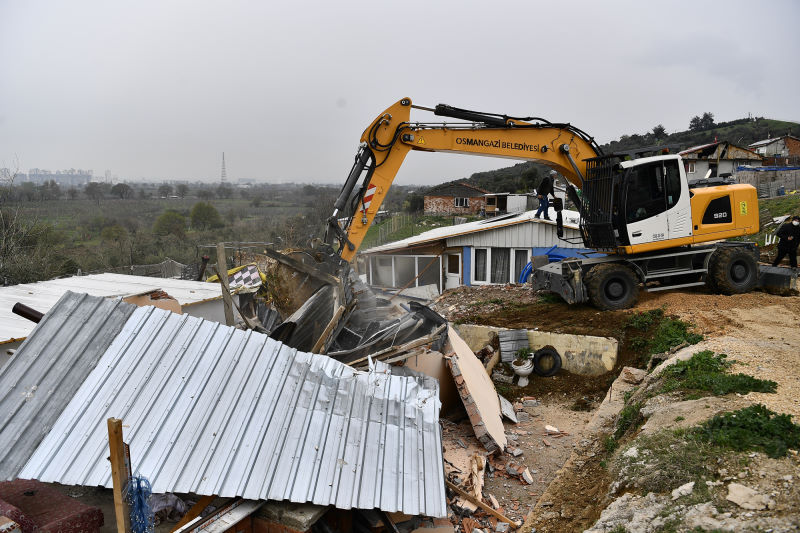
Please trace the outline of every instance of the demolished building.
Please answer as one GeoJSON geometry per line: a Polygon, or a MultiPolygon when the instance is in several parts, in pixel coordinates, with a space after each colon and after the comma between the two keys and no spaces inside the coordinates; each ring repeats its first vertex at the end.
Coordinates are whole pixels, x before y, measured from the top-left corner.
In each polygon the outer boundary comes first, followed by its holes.
{"type": "Polygon", "coordinates": [[[112,487],[105,419],[116,416],[126,421],[133,468],[150,479],[155,492],[187,492],[332,505],[342,508],[372,508],[433,516],[446,516],[439,416],[438,382],[430,378],[358,371],[329,357],[302,352],[253,331],[243,331],[199,318],[67,292],[44,318],[8,365],[0,371],[0,383],[9,384],[2,397],[4,417],[0,438],[4,442],[1,479],[19,478],[78,485],[112,487]],[[90,370],[82,382],[79,375],[55,372],[78,365],[90,370]],[[114,306],[99,317],[98,306],[114,306]],[[38,429],[26,438],[16,440],[29,429],[38,429]],[[48,417],[37,421],[38,412],[48,417]]]}

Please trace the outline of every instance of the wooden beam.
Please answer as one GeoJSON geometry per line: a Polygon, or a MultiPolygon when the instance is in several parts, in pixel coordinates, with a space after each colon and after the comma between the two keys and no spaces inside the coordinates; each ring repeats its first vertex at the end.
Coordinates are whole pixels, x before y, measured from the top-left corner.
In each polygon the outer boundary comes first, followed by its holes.
{"type": "Polygon", "coordinates": [[[391,347],[347,363],[350,366],[355,366],[368,360],[368,356],[376,359],[380,357],[384,359],[393,355],[398,354],[423,345],[433,341],[435,337],[441,333],[446,328],[446,324],[440,326],[431,334],[397,347],[391,347]]]}
{"type": "Polygon", "coordinates": [[[311,351],[313,353],[324,353],[324,348],[325,344],[344,313],[346,307],[340,305],[318,339],[311,351]]]}
{"type": "Polygon", "coordinates": [[[184,525],[198,517],[206,507],[212,503],[216,496],[212,495],[213,496],[203,496],[190,508],[179,522],[171,529],[171,533],[181,529],[184,525]]]}
{"type": "Polygon", "coordinates": [[[226,325],[231,326],[235,325],[232,303],[228,281],[226,254],[224,242],[218,243],[216,248],[217,252],[217,274],[222,288],[222,292],[226,325]]]}
{"type": "Polygon", "coordinates": [[[337,285],[339,282],[339,278],[327,273],[323,272],[316,268],[307,265],[272,249],[267,248],[263,251],[267,256],[277,261],[298,271],[306,274],[318,280],[328,284],[337,285]]]}
{"type": "Polygon", "coordinates": [[[490,506],[479,500],[473,495],[448,480],[444,480],[447,486],[458,494],[497,519],[510,524],[514,529],[519,528],[521,524],[512,520],[494,509],[490,506]]]}
{"type": "Polygon", "coordinates": [[[116,524],[118,533],[128,533],[131,531],[130,524],[130,515],[126,504],[123,497],[123,492],[128,482],[125,448],[122,429],[122,420],[110,417],[107,421],[109,440],[110,459],[112,470],[112,475],[114,506],[116,519],[116,524]]]}

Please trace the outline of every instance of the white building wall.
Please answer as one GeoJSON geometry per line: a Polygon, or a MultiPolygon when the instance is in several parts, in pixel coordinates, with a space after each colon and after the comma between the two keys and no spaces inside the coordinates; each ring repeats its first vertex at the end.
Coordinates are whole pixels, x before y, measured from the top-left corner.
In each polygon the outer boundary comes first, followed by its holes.
{"type": "MultiPolygon", "coordinates": [[[[556,245],[561,248],[584,248],[580,234],[578,230],[564,227],[564,238],[575,242],[569,242],[558,239],[555,224],[531,221],[524,223],[503,227],[488,231],[457,236],[446,239],[446,247],[459,247],[464,246],[487,247],[523,248],[544,247],[556,245]]],[[[555,218],[555,213],[551,208],[550,213],[551,218],[555,218]]]]}
{"type": "MultiPolygon", "coordinates": [[[[221,298],[213,300],[185,305],[182,306],[182,313],[223,324],[225,324],[224,304],[221,298]]],[[[234,320],[240,320],[241,318],[235,307],[233,308],[234,320]]],[[[233,301],[239,306],[239,295],[233,295],[233,301]]]]}

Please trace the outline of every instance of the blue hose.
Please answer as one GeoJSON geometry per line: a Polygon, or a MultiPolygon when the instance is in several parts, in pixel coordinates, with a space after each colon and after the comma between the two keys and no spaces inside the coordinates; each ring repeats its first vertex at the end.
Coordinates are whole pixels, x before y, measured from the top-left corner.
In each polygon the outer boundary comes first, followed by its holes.
{"type": "Polygon", "coordinates": [[[528,278],[532,272],[533,266],[531,262],[528,262],[522,271],[519,277],[518,282],[518,283],[522,284],[526,283],[528,278]]]}

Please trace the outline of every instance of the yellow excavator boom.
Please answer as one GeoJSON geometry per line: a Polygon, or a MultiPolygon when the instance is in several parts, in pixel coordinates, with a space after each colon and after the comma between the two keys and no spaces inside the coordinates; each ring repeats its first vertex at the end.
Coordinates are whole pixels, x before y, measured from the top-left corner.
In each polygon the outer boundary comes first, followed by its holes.
{"type": "Polygon", "coordinates": [[[372,157],[372,174],[359,197],[357,205],[349,219],[349,224],[344,230],[348,242],[340,253],[343,260],[351,261],[358,249],[409,151],[447,152],[533,161],[545,164],[562,174],[575,186],[581,187],[586,170],[586,159],[599,156],[600,152],[591,138],[569,125],[552,125],[548,123],[533,123],[519,119],[466,112],[452,108],[440,109],[417,108],[436,112],[451,113],[445,116],[464,114],[468,119],[473,115],[477,122],[449,124],[410,123],[410,110],[415,107],[409,98],[403,98],[385,110],[366,128],[361,138],[363,152],[372,157]],[[491,123],[486,125],[487,116],[491,123]]]}

